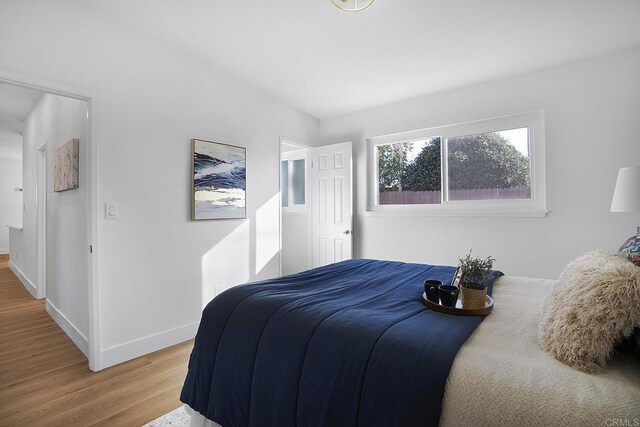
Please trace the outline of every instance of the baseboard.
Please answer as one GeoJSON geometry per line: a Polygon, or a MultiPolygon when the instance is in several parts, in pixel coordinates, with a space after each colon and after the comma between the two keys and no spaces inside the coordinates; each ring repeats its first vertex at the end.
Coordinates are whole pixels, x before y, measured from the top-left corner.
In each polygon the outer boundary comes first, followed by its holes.
{"type": "Polygon", "coordinates": [[[102,369],[115,365],[186,341],[195,337],[200,322],[196,322],[135,340],[108,348],[101,350],[101,357],[102,361],[101,368],[102,369]]]}
{"type": "Polygon", "coordinates": [[[8,255],[10,252],[9,248],[0,248],[0,255],[8,255]]]}
{"type": "Polygon", "coordinates": [[[35,298],[38,299],[38,293],[37,288],[26,276],[10,259],[8,265],[11,271],[15,274],[25,287],[30,294],[35,298]]]}
{"type": "Polygon", "coordinates": [[[68,318],[53,304],[48,300],[46,299],[45,306],[47,312],[58,325],[69,337],[85,356],[88,358],[88,340],[68,318]]]}

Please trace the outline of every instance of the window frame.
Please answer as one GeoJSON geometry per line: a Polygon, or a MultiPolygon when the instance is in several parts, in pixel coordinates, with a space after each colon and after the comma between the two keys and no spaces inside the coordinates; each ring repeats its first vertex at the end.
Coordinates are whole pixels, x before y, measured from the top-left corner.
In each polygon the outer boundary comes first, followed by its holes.
{"type": "Polygon", "coordinates": [[[424,129],[388,135],[366,138],[367,160],[367,215],[405,215],[507,217],[544,217],[548,214],[546,202],[545,151],[544,111],[538,111],[424,129]],[[515,129],[529,127],[529,155],[531,175],[531,199],[448,200],[448,139],[456,137],[515,129]],[[433,204],[379,205],[378,200],[378,163],[376,146],[380,145],[406,142],[419,141],[441,137],[441,178],[442,188],[440,204],[433,204]]]}
{"type": "Polygon", "coordinates": [[[306,214],[308,209],[309,201],[309,167],[308,150],[303,148],[302,148],[298,150],[288,151],[281,154],[280,162],[286,161],[289,162],[288,173],[288,206],[282,206],[282,201],[281,204],[282,214],[306,214]],[[305,195],[305,204],[292,204],[293,198],[292,173],[292,162],[296,160],[304,160],[304,171],[305,183],[304,187],[305,195]]]}

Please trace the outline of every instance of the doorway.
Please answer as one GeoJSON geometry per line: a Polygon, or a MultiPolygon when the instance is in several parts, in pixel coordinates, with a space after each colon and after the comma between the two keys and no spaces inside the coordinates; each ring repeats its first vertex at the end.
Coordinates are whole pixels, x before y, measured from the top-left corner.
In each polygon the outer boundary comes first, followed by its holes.
{"type": "Polygon", "coordinates": [[[45,298],[46,311],[87,357],[91,371],[101,368],[97,280],[97,261],[94,257],[97,245],[97,199],[95,133],[93,122],[94,101],[91,93],[65,85],[0,70],[0,85],[31,91],[38,91],[42,94],[30,115],[37,115],[37,119],[25,121],[24,140],[30,144],[24,148],[24,211],[22,259],[29,281],[37,283],[37,298],[45,298]],[[77,158],[77,180],[75,184],[64,178],[64,186],[54,188],[54,165],[60,166],[62,162],[56,162],[56,156],[63,158],[69,153],[77,158]],[[74,140],[79,141],[77,151],[73,149],[74,140]]]}
{"type": "Polygon", "coordinates": [[[281,274],[290,274],[311,268],[312,263],[311,254],[311,198],[309,182],[310,172],[309,153],[311,148],[302,144],[281,139],[280,150],[280,201],[281,223],[281,274]]]}
{"type": "Polygon", "coordinates": [[[281,139],[280,172],[281,224],[281,274],[289,274],[352,258],[353,220],[352,147],[351,142],[313,147],[281,139]]]}

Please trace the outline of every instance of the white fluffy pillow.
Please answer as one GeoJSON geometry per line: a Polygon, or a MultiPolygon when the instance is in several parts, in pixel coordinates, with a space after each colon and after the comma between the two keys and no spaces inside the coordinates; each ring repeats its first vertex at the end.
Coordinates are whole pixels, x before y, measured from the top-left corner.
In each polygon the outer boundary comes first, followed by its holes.
{"type": "Polygon", "coordinates": [[[566,267],[544,301],[539,333],[540,346],[562,362],[578,370],[590,373],[601,372],[615,347],[623,338],[632,335],[634,327],[640,326],[640,268],[627,260],[626,256],[615,253],[591,252],[580,257],[566,267]]]}

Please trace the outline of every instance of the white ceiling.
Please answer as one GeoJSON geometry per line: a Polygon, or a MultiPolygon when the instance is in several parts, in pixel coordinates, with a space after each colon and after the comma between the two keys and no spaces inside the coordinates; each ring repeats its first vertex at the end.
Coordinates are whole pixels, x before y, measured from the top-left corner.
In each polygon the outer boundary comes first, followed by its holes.
{"type": "Polygon", "coordinates": [[[233,1],[211,0],[90,0],[94,7],[136,30],[183,50],[320,119],[496,78],[521,73],[640,44],[640,0],[377,0],[365,11],[353,13],[339,11],[329,0],[255,0],[233,1]]]}
{"type": "Polygon", "coordinates": [[[42,92],[6,84],[0,82],[0,157],[18,159],[22,158],[22,135],[23,123],[26,118],[41,96],[42,92]]]}

